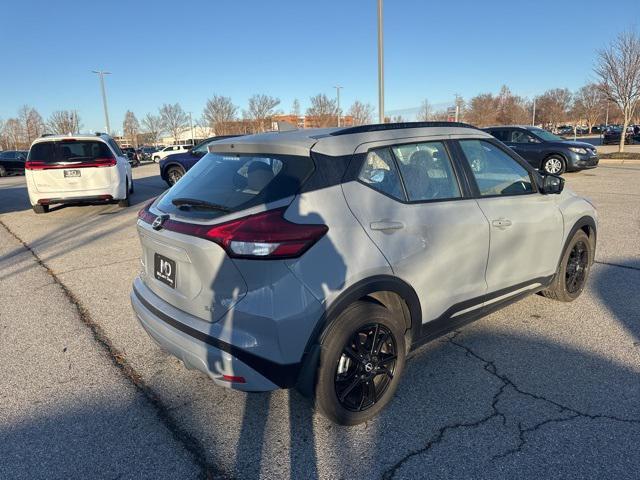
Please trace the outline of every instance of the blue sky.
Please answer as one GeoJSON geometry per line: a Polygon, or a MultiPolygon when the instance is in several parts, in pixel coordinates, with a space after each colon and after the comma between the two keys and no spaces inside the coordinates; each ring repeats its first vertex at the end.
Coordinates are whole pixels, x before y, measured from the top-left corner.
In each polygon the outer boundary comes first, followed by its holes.
{"type": "MultiPolygon", "coordinates": [[[[288,112],[294,98],[298,98],[305,110],[309,97],[318,93],[335,94],[334,85],[342,84],[342,105],[346,108],[356,98],[377,106],[376,0],[326,0],[313,2],[300,0],[116,1],[105,2],[4,0],[0,9],[3,18],[0,87],[0,119],[14,116],[23,103],[36,107],[44,117],[59,109],[78,109],[86,130],[103,130],[104,124],[98,80],[91,70],[100,68],[111,71],[107,84],[112,130],[121,130],[125,110],[132,109],[140,119],[164,103],[178,103],[199,118],[207,98],[218,93],[229,97],[242,109],[251,93],[265,93],[282,99],[281,109],[288,112]]],[[[496,92],[505,83],[517,94],[530,97],[552,87],[578,88],[592,78],[595,51],[610,42],[621,30],[638,27],[640,6],[636,0],[566,0],[562,1],[466,0],[449,1],[385,0],[385,75],[387,112],[418,106],[424,97],[434,104],[449,102],[456,93],[468,98],[480,92],[496,92]]]]}

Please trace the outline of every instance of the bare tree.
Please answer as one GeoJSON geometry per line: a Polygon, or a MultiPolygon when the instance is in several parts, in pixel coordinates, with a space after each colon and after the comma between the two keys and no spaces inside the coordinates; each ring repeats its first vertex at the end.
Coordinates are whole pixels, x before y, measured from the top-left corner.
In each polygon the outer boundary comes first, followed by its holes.
{"type": "Polygon", "coordinates": [[[503,85],[496,99],[496,123],[505,125],[526,123],[528,119],[528,106],[525,100],[521,97],[514,95],[506,85],[503,85]]]}
{"type": "Polygon", "coordinates": [[[189,119],[187,114],[183,110],[179,103],[174,104],[165,104],[160,108],[159,112],[164,129],[171,134],[175,142],[178,142],[180,135],[189,125],[189,119]]]}
{"type": "Polygon", "coordinates": [[[431,120],[432,113],[432,107],[427,98],[422,101],[422,102],[417,114],[416,117],[418,121],[427,121],[431,120]]]}
{"type": "Polygon", "coordinates": [[[311,106],[307,109],[306,114],[312,120],[310,121],[320,127],[325,127],[337,125],[338,111],[336,100],[330,99],[324,94],[319,94],[310,98],[311,106]]]}
{"type": "Polygon", "coordinates": [[[80,119],[76,112],[71,110],[61,110],[59,111],[54,111],[48,118],[46,124],[47,130],[51,133],[63,135],[73,133],[78,133],[80,126],[80,119]]]}
{"type": "Polygon", "coordinates": [[[607,48],[598,52],[597,64],[594,70],[600,81],[602,91],[607,98],[618,106],[622,112],[623,120],[623,128],[618,151],[623,152],[626,130],[632,119],[640,101],[640,38],[636,32],[622,32],[607,48]]]}
{"type": "Polygon", "coordinates": [[[371,104],[367,103],[363,103],[358,100],[356,100],[351,106],[347,114],[352,117],[354,125],[361,125],[373,123],[372,122],[374,108],[371,104]]]}
{"type": "Polygon", "coordinates": [[[585,119],[590,133],[595,124],[603,117],[606,109],[606,100],[603,94],[600,86],[594,83],[590,83],[580,88],[574,97],[574,108],[575,116],[579,120],[585,119]]]}
{"type": "Polygon", "coordinates": [[[237,108],[233,103],[230,97],[215,95],[208,100],[203,112],[203,116],[207,121],[209,126],[215,133],[215,135],[225,135],[233,132],[233,122],[236,120],[237,108]]]}
{"type": "Polygon", "coordinates": [[[478,126],[485,126],[497,124],[497,99],[490,93],[482,93],[470,99],[466,115],[466,120],[472,124],[478,126]]]}
{"type": "Polygon", "coordinates": [[[158,115],[154,115],[149,113],[144,117],[142,121],[142,125],[155,147],[158,145],[159,138],[163,131],[163,125],[162,118],[158,115]]]}
{"type": "Polygon", "coordinates": [[[18,119],[20,123],[23,136],[23,140],[26,145],[30,145],[34,139],[38,137],[44,133],[44,122],[38,111],[28,105],[24,105],[18,112],[18,119]]]}
{"type": "Polygon", "coordinates": [[[17,150],[20,147],[24,148],[28,148],[30,146],[22,143],[22,129],[21,122],[16,118],[10,118],[5,122],[3,130],[3,134],[7,147],[17,150]]]}
{"type": "Polygon", "coordinates": [[[123,130],[124,136],[130,139],[133,143],[136,148],[138,147],[138,136],[140,132],[140,125],[135,115],[131,110],[127,110],[123,123],[123,130]]]}
{"type": "Polygon", "coordinates": [[[571,107],[572,99],[571,92],[567,89],[556,88],[546,91],[536,99],[536,116],[541,123],[553,126],[557,126],[562,122],[566,121],[571,107]]]}
{"type": "Polygon", "coordinates": [[[266,125],[274,114],[274,110],[280,103],[280,99],[262,94],[255,94],[249,98],[248,105],[248,110],[242,115],[253,124],[253,130],[259,132],[264,132],[266,129],[266,125]]]}
{"type": "Polygon", "coordinates": [[[298,119],[301,115],[301,109],[299,100],[297,98],[293,100],[290,114],[298,119]]]}

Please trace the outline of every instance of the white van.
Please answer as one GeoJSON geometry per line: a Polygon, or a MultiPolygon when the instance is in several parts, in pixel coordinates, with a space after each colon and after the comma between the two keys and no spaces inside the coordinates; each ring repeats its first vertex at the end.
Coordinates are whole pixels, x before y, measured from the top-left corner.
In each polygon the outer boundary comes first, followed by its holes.
{"type": "Polygon", "coordinates": [[[120,207],[129,207],[129,196],[133,191],[133,186],[131,166],[115,141],[109,135],[96,133],[68,136],[56,135],[44,136],[35,140],[31,146],[25,166],[25,173],[30,202],[35,213],[46,213],[52,204],[109,202],[116,201],[120,207]]]}

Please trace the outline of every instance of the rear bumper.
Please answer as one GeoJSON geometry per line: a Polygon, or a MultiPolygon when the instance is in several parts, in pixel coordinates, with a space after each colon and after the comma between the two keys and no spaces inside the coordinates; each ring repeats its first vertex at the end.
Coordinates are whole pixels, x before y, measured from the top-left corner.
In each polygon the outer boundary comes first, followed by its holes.
{"type": "Polygon", "coordinates": [[[40,198],[37,200],[37,204],[44,205],[59,204],[82,203],[92,203],[109,202],[114,200],[113,196],[109,194],[104,195],[82,196],[74,197],[52,198],[40,198]]]}
{"type": "Polygon", "coordinates": [[[131,297],[132,306],[140,323],[147,332],[162,348],[182,361],[187,368],[198,370],[207,375],[218,385],[244,391],[266,391],[294,386],[297,380],[301,364],[280,364],[259,356],[210,334],[194,325],[201,321],[185,312],[179,311],[161,299],[145,286],[138,277],[134,282],[131,297]],[[241,377],[245,380],[241,383],[229,381],[223,376],[241,377]]]}

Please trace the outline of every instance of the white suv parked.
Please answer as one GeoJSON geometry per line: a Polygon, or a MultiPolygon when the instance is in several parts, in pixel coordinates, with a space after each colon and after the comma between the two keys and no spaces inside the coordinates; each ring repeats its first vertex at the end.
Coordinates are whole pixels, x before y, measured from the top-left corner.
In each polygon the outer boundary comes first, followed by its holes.
{"type": "Polygon", "coordinates": [[[107,202],[117,201],[120,207],[129,207],[129,196],[133,191],[132,171],[129,162],[116,143],[110,136],[98,133],[94,135],[89,134],[69,136],[44,136],[35,140],[31,146],[25,166],[25,173],[30,202],[35,213],[47,213],[51,204],[107,202]]]}
{"type": "Polygon", "coordinates": [[[171,145],[173,146],[168,146],[157,152],[154,152],[152,158],[156,163],[170,155],[178,153],[183,153],[189,150],[193,146],[189,145],[171,145]]]}

